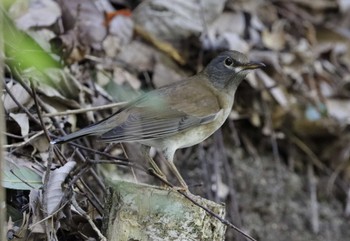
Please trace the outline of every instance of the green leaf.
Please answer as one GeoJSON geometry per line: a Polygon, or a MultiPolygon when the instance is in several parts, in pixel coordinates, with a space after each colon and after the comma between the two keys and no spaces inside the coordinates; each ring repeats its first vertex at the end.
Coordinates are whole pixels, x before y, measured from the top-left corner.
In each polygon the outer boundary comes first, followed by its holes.
{"type": "Polygon", "coordinates": [[[9,157],[5,157],[5,162],[3,174],[3,181],[2,183],[3,187],[10,189],[23,190],[39,189],[42,185],[42,176],[28,167],[24,165],[17,165],[13,159],[12,161],[9,157]]]}

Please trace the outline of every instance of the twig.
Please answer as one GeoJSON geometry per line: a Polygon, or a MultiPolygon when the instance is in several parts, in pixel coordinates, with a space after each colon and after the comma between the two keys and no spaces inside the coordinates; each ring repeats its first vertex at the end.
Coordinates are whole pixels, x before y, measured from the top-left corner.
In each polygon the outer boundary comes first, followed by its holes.
{"type": "Polygon", "coordinates": [[[115,107],[119,107],[120,106],[125,105],[126,102],[117,102],[119,103],[115,103],[94,107],[84,108],[76,110],[70,110],[62,112],[51,113],[47,113],[43,114],[43,117],[53,117],[57,116],[70,115],[83,113],[91,111],[97,111],[106,109],[110,109],[115,107]]]}
{"type": "Polygon", "coordinates": [[[326,171],[326,173],[330,173],[330,170],[323,164],[309,147],[300,139],[298,137],[287,131],[286,133],[289,133],[289,136],[294,144],[295,144],[309,157],[313,164],[321,170],[324,171],[326,171]]]}
{"type": "Polygon", "coordinates": [[[221,168],[222,160],[227,157],[224,153],[224,145],[223,141],[222,132],[220,128],[219,130],[214,133],[214,142],[212,146],[211,150],[213,150],[211,161],[211,163],[213,167],[213,171],[212,175],[214,178],[213,183],[214,181],[215,189],[215,197],[214,201],[216,202],[220,202],[219,191],[220,193],[220,186],[219,186],[222,182],[222,177],[221,168]]]}
{"type": "MultiPolygon", "coordinates": [[[[206,183],[211,183],[211,177],[210,179],[211,173],[211,168],[209,167],[208,158],[206,157],[203,145],[203,143],[200,143],[197,150],[197,155],[200,162],[203,175],[202,175],[205,182],[206,183]]],[[[211,185],[204,185],[205,191],[207,194],[207,198],[211,200],[213,199],[213,193],[212,195],[211,185]]]]}
{"type": "MultiPolygon", "coordinates": [[[[48,199],[47,192],[48,188],[47,183],[49,182],[53,156],[53,146],[49,144],[49,155],[46,168],[45,175],[44,174],[43,190],[42,203],[44,215],[47,216],[48,214],[47,203],[48,199]]],[[[42,128],[45,134],[48,141],[50,142],[50,136],[46,128],[41,114],[41,110],[39,106],[36,90],[34,85],[34,81],[30,81],[32,91],[32,95],[34,100],[37,111],[37,114],[42,128]]],[[[52,231],[52,227],[53,226],[49,225],[48,220],[45,220],[45,224],[47,237],[50,241],[53,234],[54,235],[54,237],[57,241],[56,233],[52,231]]],[[[54,220],[50,218],[51,222],[54,220]]]]}
{"type": "MultiPolygon", "coordinates": [[[[333,186],[341,172],[345,170],[349,164],[347,161],[343,161],[337,166],[332,174],[331,174],[327,183],[327,187],[326,189],[328,193],[331,193],[332,189],[333,186]]],[[[343,190],[347,193],[349,192],[347,191],[343,190]]]]}
{"type": "Polygon", "coordinates": [[[33,120],[36,124],[40,126],[40,121],[31,114],[27,108],[22,105],[22,104],[18,102],[17,98],[12,94],[11,90],[7,87],[6,83],[3,84],[3,85],[8,95],[9,95],[19,108],[25,112],[31,120],[33,120]]]}
{"type": "Polygon", "coordinates": [[[235,145],[236,146],[238,147],[242,145],[241,142],[240,138],[239,137],[237,129],[235,125],[234,121],[228,121],[228,125],[231,131],[230,138],[231,136],[235,145]]]}
{"type": "Polygon", "coordinates": [[[345,212],[345,216],[348,217],[350,216],[350,187],[349,187],[347,192],[346,195],[346,201],[345,212]]]}
{"type": "Polygon", "coordinates": [[[66,205],[68,204],[68,201],[64,202],[59,208],[58,207],[56,211],[51,214],[47,216],[35,223],[30,225],[30,228],[33,229],[33,227],[45,221],[46,221],[51,218],[56,214],[62,210],[65,206],[66,205]]]}
{"type": "MultiPolygon", "coordinates": [[[[131,166],[132,164],[132,167],[143,171],[147,170],[147,167],[145,166],[139,165],[141,164],[136,165],[137,162],[131,159],[127,159],[122,157],[118,157],[111,155],[107,153],[92,149],[78,144],[73,142],[70,142],[66,144],[68,144],[87,151],[92,152],[96,154],[104,156],[117,161],[112,162],[114,163],[125,166],[131,166]]],[[[93,163],[107,163],[109,162],[103,161],[96,162],[91,160],[88,162],[93,163]]]]}
{"type": "Polygon", "coordinates": [[[30,133],[26,135],[22,136],[23,135],[17,135],[7,132],[3,132],[3,134],[12,138],[18,139],[22,139],[30,136],[30,133]]]}
{"type": "Polygon", "coordinates": [[[76,200],[74,192],[73,191],[72,204],[75,208],[79,214],[86,218],[92,228],[96,233],[100,239],[102,241],[107,241],[106,237],[105,237],[97,227],[93,221],[79,205],[76,200]]]}
{"type": "Polygon", "coordinates": [[[44,130],[42,130],[40,131],[26,140],[22,142],[13,144],[4,145],[4,148],[11,148],[20,147],[24,146],[30,142],[43,134],[44,134],[44,130]]]}
{"type": "Polygon", "coordinates": [[[282,176],[281,167],[281,163],[279,150],[275,131],[273,127],[272,120],[272,114],[267,102],[264,97],[264,93],[262,91],[262,106],[265,119],[265,123],[270,131],[270,139],[272,150],[273,155],[277,173],[277,177],[279,181],[281,180],[282,176]]]}
{"type": "MultiPolygon", "coordinates": [[[[126,159],[129,159],[128,155],[125,149],[123,144],[121,143],[120,142],[120,146],[122,150],[124,155],[125,155],[126,159]]],[[[138,183],[137,177],[134,169],[132,166],[130,166],[133,177],[136,183],[138,183]]]]}
{"type": "Polygon", "coordinates": [[[195,205],[201,208],[224,224],[229,227],[233,229],[245,237],[252,241],[258,241],[252,237],[234,225],[227,220],[226,220],[222,218],[217,214],[212,211],[206,207],[202,205],[197,202],[191,197],[188,194],[181,190],[176,190],[185,197],[195,205]]]}
{"type": "MultiPolygon", "coordinates": [[[[284,130],[285,133],[287,133],[293,143],[307,155],[310,159],[313,164],[314,165],[322,171],[326,173],[326,174],[330,176],[330,180],[326,188],[330,188],[330,186],[333,182],[334,181],[340,189],[341,188],[345,193],[347,192],[347,188],[345,183],[341,181],[336,179],[336,174],[334,175],[333,171],[324,164],[323,164],[312,150],[300,139],[289,131],[288,130],[284,130]]],[[[337,168],[335,172],[339,171],[337,170],[337,168]]]]}
{"type": "Polygon", "coordinates": [[[320,229],[319,216],[319,207],[317,199],[316,180],[314,173],[312,164],[308,162],[307,169],[308,183],[309,185],[310,197],[311,221],[312,230],[315,234],[319,233],[320,229]]]}

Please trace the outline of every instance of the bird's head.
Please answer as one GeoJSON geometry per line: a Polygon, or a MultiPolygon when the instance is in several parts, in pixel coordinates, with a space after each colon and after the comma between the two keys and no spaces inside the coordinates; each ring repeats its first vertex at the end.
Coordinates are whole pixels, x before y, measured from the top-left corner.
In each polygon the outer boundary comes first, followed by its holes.
{"type": "Polygon", "coordinates": [[[266,66],[262,63],[252,62],[251,63],[245,55],[237,51],[228,50],[221,53],[210,62],[204,70],[204,74],[208,75],[210,81],[215,87],[220,89],[224,89],[228,91],[234,91],[250,71],[259,68],[266,66]]]}

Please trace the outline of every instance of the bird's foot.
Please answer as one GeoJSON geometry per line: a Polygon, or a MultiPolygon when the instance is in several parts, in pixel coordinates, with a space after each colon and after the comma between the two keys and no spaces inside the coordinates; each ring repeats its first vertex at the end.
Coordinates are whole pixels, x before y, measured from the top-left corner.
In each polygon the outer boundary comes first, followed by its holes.
{"type": "Polygon", "coordinates": [[[173,185],[172,190],[179,192],[190,193],[190,192],[187,185],[185,186],[174,186],[173,185]]]}
{"type": "Polygon", "coordinates": [[[162,172],[159,172],[154,169],[155,168],[148,168],[148,172],[152,175],[155,176],[163,181],[168,182],[167,179],[166,175],[162,172]]]}

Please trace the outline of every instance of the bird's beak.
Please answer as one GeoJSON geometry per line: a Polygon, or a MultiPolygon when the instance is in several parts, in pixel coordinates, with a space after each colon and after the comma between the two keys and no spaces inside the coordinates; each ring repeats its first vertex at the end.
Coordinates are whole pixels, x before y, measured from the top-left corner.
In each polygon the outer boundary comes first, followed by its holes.
{"type": "Polygon", "coordinates": [[[241,70],[251,70],[264,67],[266,66],[265,64],[256,62],[251,62],[244,64],[241,66],[240,65],[241,70]]]}

